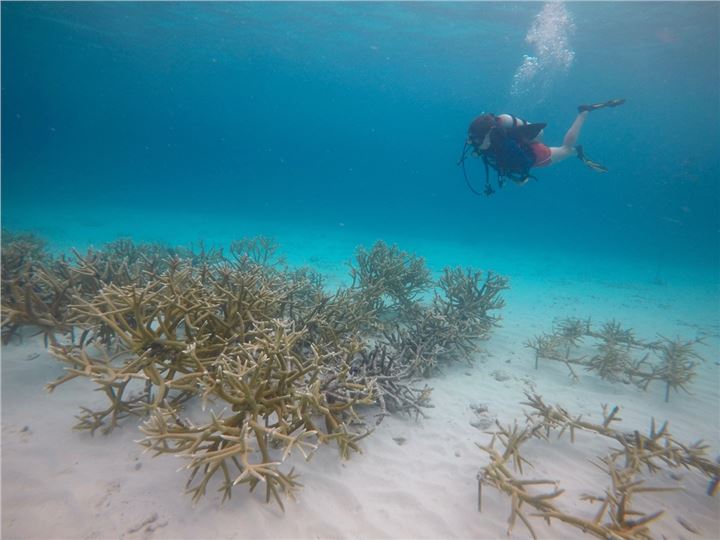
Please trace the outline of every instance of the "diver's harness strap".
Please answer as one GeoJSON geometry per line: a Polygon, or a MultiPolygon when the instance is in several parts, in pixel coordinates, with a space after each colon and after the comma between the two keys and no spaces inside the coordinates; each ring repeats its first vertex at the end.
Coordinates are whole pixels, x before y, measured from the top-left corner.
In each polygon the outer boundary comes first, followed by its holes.
{"type": "Polygon", "coordinates": [[[517,183],[523,183],[530,179],[537,180],[535,176],[528,173],[516,173],[505,171],[501,171],[496,161],[492,162],[490,157],[484,152],[481,151],[477,153],[482,159],[485,170],[485,185],[482,193],[477,191],[471,183],[468,177],[465,164],[467,157],[472,146],[466,140],[458,165],[462,165],[465,182],[472,193],[479,196],[484,195],[488,197],[495,193],[490,180],[490,166],[498,172],[497,180],[498,188],[502,188],[508,178],[517,183]]]}
{"type": "MultiPolygon", "coordinates": [[[[484,189],[482,193],[477,191],[470,182],[466,169],[465,162],[468,156],[469,150],[473,147],[466,141],[464,146],[462,155],[457,164],[462,166],[463,173],[466,184],[472,193],[479,196],[485,195],[489,197],[491,195],[495,192],[490,182],[489,166],[486,158],[484,154],[482,156],[485,168],[486,178],[484,189]]],[[[502,187],[503,183],[498,178],[498,183],[499,187],[502,187]]]]}

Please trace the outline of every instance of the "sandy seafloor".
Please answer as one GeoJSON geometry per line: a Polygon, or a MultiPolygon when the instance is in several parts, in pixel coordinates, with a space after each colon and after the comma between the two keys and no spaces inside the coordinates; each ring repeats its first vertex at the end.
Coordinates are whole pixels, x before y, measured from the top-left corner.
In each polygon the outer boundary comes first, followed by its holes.
{"type": "MultiPolygon", "coordinates": [[[[88,381],[71,381],[48,395],[43,386],[64,373],[61,366],[44,350],[42,338],[28,337],[2,348],[2,539],[117,538],[219,539],[224,538],[505,538],[511,500],[491,488],[484,488],[483,513],[477,511],[477,474],[489,458],[475,445],[489,442],[489,435],[470,424],[479,418],[470,405],[487,405],[486,418],[507,424],[523,417],[524,391],[533,389],[549,403],[557,403],[587,419],[601,422],[601,404],[620,405],[623,420],[618,429],[647,431],[651,418],[670,421],[670,430],[678,441],[689,443],[701,438],[711,445],[710,459],[720,453],[720,310],[717,280],[688,268],[597,257],[523,250],[384,236],[383,240],[424,257],[433,272],[456,265],[495,270],[511,278],[502,321],[473,364],[457,363],[427,382],[434,388],[426,420],[395,416],[386,418],[362,444],[363,452],[342,463],[334,446],[322,447],[308,464],[299,456],[290,457],[304,484],[295,501],[286,500],[284,513],[275,505],[264,505],[264,492],[249,495],[244,487],[236,489],[232,499],[221,506],[219,494],[213,491],[194,507],[183,491],[187,475],[178,459],[147,455],[135,441],[141,438],[137,421],[129,420],[107,437],[72,431],[79,406],[103,403],[88,381]],[[706,336],[696,350],[705,358],[689,394],[675,393],[664,403],[664,385],[656,382],[644,393],[629,385],[607,383],[594,374],[580,372],[580,382],[572,383],[564,366],[547,360],[534,370],[534,352],[523,345],[529,338],[551,330],[554,317],[591,317],[597,324],[615,318],[641,338],[706,336]]],[[[161,240],[175,245],[203,238],[207,244],[224,244],[237,237],[265,234],[276,238],[291,265],[310,264],[327,276],[331,285],[347,282],[349,262],[358,244],[369,246],[382,235],[355,232],[351,222],[318,229],[257,223],[241,225],[187,218],[178,226],[158,215],[157,223],[112,217],[123,226],[107,226],[100,214],[71,229],[66,219],[56,214],[43,222],[28,216],[4,226],[27,228],[30,224],[61,250],[106,242],[126,235],[137,241],[161,240]]],[[[589,460],[607,454],[610,440],[580,432],[574,445],[566,438],[548,444],[539,440],[526,443],[523,454],[536,468],[527,476],[555,479],[566,492],[558,501],[559,507],[590,519],[598,506],[578,500],[581,493],[601,494],[608,480],[589,460]]],[[[656,538],[720,538],[719,498],[705,495],[707,481],[692,471],[680,470],[681,482],[662,472],[647,483],[651,485],[684,486],[684,490],[637,498],[637,505],[648,512],[664,507],[666,514],[651,528],[656,538]],[[700,535],[681,527],[678,516],[695,526],[700,535]]],[[[540,518],[531,518],[539,538],[581,538],[580,531],[555,522],[548,528],[540,518]]],[[[518,521],[511,538],[530,538],[526,528],[518,521]]]]}

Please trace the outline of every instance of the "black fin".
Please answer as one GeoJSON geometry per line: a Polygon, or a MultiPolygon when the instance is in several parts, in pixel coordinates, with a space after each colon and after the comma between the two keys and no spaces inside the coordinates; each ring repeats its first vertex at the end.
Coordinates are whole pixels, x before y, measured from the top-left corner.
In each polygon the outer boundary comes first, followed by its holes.
{"type": "Polygon", "coordinates": [[[516,127],[511,130],[512,135],[517,138],[523,140],[529,141],[535,139],[542,130],[546,127],[547,123],[535,123],[516,127]]]}
{"type": "Polygon", "coordinates": [[[591,160],[587,158],[586,157],[583,161],[587,166],[596,171],[602,173],[607,173],[608,169],[603,165],[597,162],[591,160]]]}
{"type": "Polygon", "coordinates": [[[584,154],[583,147],[579,145],[575,147],[576,153],[579,159],[587,166],[598,172],[603,173],[608,172],[608,169],[603,165],[597,162],[590,159],[584,154]]]}
{"type": "Polygon", "coordinates": [[[578,106],[578,111],[579,113],[596,110],[607,107],[615,107],[624,104],[626,100],[624,99],[613,99],[602,103],[598,103],[590,105],[582,105],[578,106]]]}

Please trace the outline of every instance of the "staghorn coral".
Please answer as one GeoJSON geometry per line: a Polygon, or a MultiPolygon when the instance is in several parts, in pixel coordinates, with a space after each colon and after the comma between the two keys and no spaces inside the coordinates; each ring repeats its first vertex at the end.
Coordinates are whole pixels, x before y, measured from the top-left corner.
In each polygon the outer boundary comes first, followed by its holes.
{"type": "Polygon", "coordinates": [[[396,246],[389,246],[382,241],[377,241],[369,251],[361,246],[356,251],[356,266],[351,265],[352,287],[360,290],[379,319],[403,317],[411,318],[416,314],[419,307],[417,300],[419,295],[426,291],[431,284],[430,273],[425,264],[423,259],[403,251],[396,246]]]}
{"type": "Polygon", "coordinates": [[[223,249],[215,247],[206,247],[204,242],[200,241],[196,249],[194,245],[175,247],[177,248],[166,248],[168,253],[168,258],[177,259],[187,262],[196,267],[213,267],[224,264],[227,262],[223,254],[223,249]]]}
{"type": "Polygon", "coordinates": [[[287,442],[285,456],[297,441],[315,439],[321,443],[336,442],[344,459],[359,448],[357,443],[368,431],[356,432],[347,422],[360,419],[353,407],[375,403],[375,383],[370,377],[360,384],[350,377],[342,341],[337,349],[320,353],[315,347],[302,344],[306,329],[295,330],[294,323],[280,319],[289,291],[258,270],[248,272],[221,268],[210,287],[201,283],[198,270],[187,266],[172,269],[158,280],[142,287],[108,285],[91,301],[83,301],[74,308],[76,322],[91,330],[100,326],[111,328],[121,351],[112,356],[103,350],[99,354],[83,344],[52,348],[54,354],[70,367],[66,376],[48,386],[50,390],[79,375],[90,377],[109,397],[110,407],[101,411],[84,410],[77,428],[110,432],[125,415],[152,415],[142,428],[147,437],[143,443],[158,453],[172,453],[190,457],[192,474],[187,487],[196,499],[205,493],[205,487],[214,473],[224,474],[226,498],[232,484],[247,483],[253,489],[260,476],[268,485],[268,496],[278,497],[278,491],[290,494],[295,485],[292,473],[283,473],[277,468],[282,463],[269,455],[271,441],[287,442]],[[207,404],[217,401],[228,405],[232,411],[226,416],[214,416],[199,428],[180,420],[179,405],[195,396],[207,404]],[[227,475],[234,466],[240,475],[229,484],[227,475]],[[251,454],[262,454],[261,463],[251,462],[251,454]],[[201,482],[191,486],[200,473],[201,482]],[[134,395],[127,391],[135,383],[134,395]]]}
{"type": "Polygon", "coordinates": [[[671,468],[679,467],[692,468],[712,479],[720,473],[720,466],[704,457],[709,447],[700,440],[688,446],[675,440],[668,430],[668,422],[663,423],[657,430],[655,420],[651,419],[649,432],[647,436],[636,431],[622,432],[613,428],[612,423],[621,421],[618,406],[608,410],[607,404],[603,406],[603,422],[599,424],[583,421],[580,416],[574,418],[564,409],[557,405],[553,407],[545,404],[539,395],[526,393],[527,402],[521,403],[535,409],[527,419],[531,422],[539,422],[545,429],[546,438],[552,430],[559,429],[559,438],[568,430],[574,443],[574,431],[585,431],[595,433],[615,440],[621,444],[622,448],[611,453],[612,457],[626,456],[626,466],[638,468],[643,464],[651,474],[660,470],[657,461],[671,468]]]}
{"type": "Polygon", "coordinates": [[[552,334],[543,334],[527,341],[524,345],[535,350],[535,366],[537,370],[540,358],[564,362],[569,369],[574,379],[579,380],[571,365],[579,365],[599,374],[601,378],[613,382],[632,383],[645,391],[653,380],[659,380],[666,383],[665,401],[669,401],[670,389],[682,389],[688,392],[687,386],[695,375],[695,370],[703,358],[692,349],[702,339],[683,341],[678,338],[673,341],[663,337],[656,342],[648,342],[637,339],[631,329],[623,329],[620,323],[613,320],[604,324],[601,331],[593,331],[589,320],[566,319],[559,323],[552,334]],[[594,340],[595,353],[588,359],[584,356],[571,358],[571,353],[577,348],[585,337],[594,340]]]}
{"type": "Polygon", "coordinates": [[[596,371],[601,378],[613,382],[624,381],[632,363],[631,357],[624,346],[620,346],[614,339],[604,339],[596,346],[597,353],[588,360],[585,366],[588,371],[596,371]]]}
{"type": "Polygon", "coordinates": [[[624,345],[629,348],[635,346],[643,347],[643,343],[637,340],[632,329],[624,329],[621,324],[613,319],[604,323],[600,331],[596,332],[592,331],[588,325],[588,335],[606,341],[624,345]]]}
{"type": "Polygon", "coordinates": [[[538,369],[540,358],[550,359],[562,362],[566,365],[574,382],[579,381],[579,378],[572,365],[584,365],[584,357],[574,358],[570,358],[571,347],[566,339],[555,334],[542,334],[526,341],[524,345],[528,348],[532,348],[535,352],[535,369],[538,369]]]}
{"type": "Polygon", "coordinates": [[[297,340],[299,333],[278,326],[268,329],[243,346],[224,353],[197,381],[204,400],[220,398],[231,406],[232,411],[223,417],[212,415],[209,422],[198,426],[182,421],[172,408],[158,407],[141,428],[146,435],[143,444],[158,454],[170,453],[190,458],[188,468],[192,470],[187,489],[196,500],[203,495],[210,479],[217,473],[222,473],[224,498],[229,497],[232,486],[247,482],[252,491],[260,480],[266,485],[268,501],[272,495],[282,508],[278,491],[290,496],[296,486],[293,471],[285,473],[278,468],[294,448],[300,449],[307,459],[319,444],[336,443],[343,458],[349,457],[350,452],[359,451],[358,441],[370,431],[358,432],[350,428],[348,419],[359,419],[353,408],[358,404],[369,404],[374,402],[372,386],[352,384],[342,371],[334,372],[326,366],[330,358],[318,356],[305,358],[293,351],[292,343],[297,340]],[[283,452],[272,449],[276,443],[283,452]],[[192,485],[197,476],[200,482],[192,485]]]}
{"type": "Polygon", "coordinates": [[[414,414],[416,418],[420,416],[425,416],[422,409],[431,407],[430,400],[431,388],[426,385],[421,389],[416,388],[406,382],[409,378],[411,370],[403,364],[403,359],[396,349],[387,345],[378,343],[371,349],[366,348],[358,350],[351,363],[351,373],[361,380],[369,377],[375,382],[377,393],[377,403],[381,410],[376,416],[378,425],[384,417],[396,412],[402,412],[408,414],[414,414]]]}
{"type": "Polygon", "coordinates": [[[285,265],[285,257],[278,253],[279,246],[271,237],[259,236],[258,237],[246,238],[234,241],[230,244],[230,250],[235,260],[236,264],[245,269],[253,265],[262,266],[269,268],[283,266],[285,265]]]}
{"type": "Polygon", "coordinates": [[[663,337],[660,341],[654,344],[653,348],[660,357],[660,364],[653,367],[651,373],[642,376],[641,384],[645,389],[652,380],[660,380],[666,383],[665,401],[669,402],[670,389],[676,390],[681,389],[688,393],[687,385],[691,382],[695,375],[695,369],[703,359],[693,350],[693,346],[701,340],[682,341],[678,338],[672,340],[663,337]]]}
{"type": "MultiPolygon", "coordinates": [[[[648,436],[635,431],[628,433],[615,430],[611,425],[619,420],[619,408],[603,406],[603,420],[601,424],[594,424],[572,416],[560,406],[547,406],[538,394],[526,394],[529,401],[523,404],[533,408],[534,412],[526,415],[526,425],[521,429],[516,423],[512,428],[499,426],[488,445],[477,445],[490,456],[490,463],[478,473],[478,510],[482,510],[482,485],[489,485],[510,496],[512,507],[508,531],[509,535],[518,517],[526,525],[532,537],[537,538],[528,517],[523,510],[523,505],[535,508],[535,516],[544,518],[548,525],[556,519],[601,539],[649,540],[653,537],[649,526],[664,515],[664,510],[647,513],[636,509],[633,504],[634,496],[641,493],[671,491],[677,488],[646,486],[640,475],[643,468],[653,475],[665,467],[674,468],[678,467],[693,468],[710,479],[709,494],[714,495],[717,489],[720,466],[704,457],[708,447],[700,441],[689,446],[677,442],[669,433],[666,422],[657,430],[653,418],[648,436]],[[550,442],[550,433],[559,430],[558,438],[568,431],[573,443],[577,431],[588,432],[620,442],[621,448],[611,450],[607,456],[599,458],[599,467],[609,475],[610,483],[602,495],[584,494],[580,500],[601,504],[591,521],[560,510],[553,501],[564,493],[556,481],[545,479],[525,479],[517,477],[510,468],[522,474],[522,464],[530,464],[520,453],[521,445],[534,437],[550,442]],[[552,485],[552,492],[532,494],[529,488],[539,485],[552,485]],[[500,452],[494,447],[498,440],[504,449],[500,452]]],[[[684,527],[694,530],[693,526],[683,523],[684,527]]]]}
{"type": "Polygon", "coordinates": [[[33,233],[16,233],[3,228],[1,238],[2,280],[3,284],[16,278],[23,276],[32,265],[36,263],[46,263],[52,259],[51,255],[47,252],[47,242],[43,239],[33,233]]]}
{"type": "Polygon", "coordinates": [[[581,344],[585,337],[591,333],[590,319],[584,320],[576,318],[566,318],[557,322],[552,335],[558,340],[558,345],[565,347],[565,357],[569,357],[571,349],[577,347],[581,344]]]}
{"type": "Polygon", "coordinates": [[[45,342],[57,343],[56,333],[67,333],[71,332],[71,327],[67,322],[67,306],[73,296],[69,284],[50,279],[44,279],[44,274],[34,273],[23,277],[14,279],[4,284],[4,291],[2,297],[2,344],[8,344],[21,326],[31,326],[39,328],[45,338],[45,342]]]}
{"type": "Polygon", "coordinates": [[[405,366],[409,375],[430,376],[440,365],[461,359],[469,361],[478,349],[478,341],[488,337],[491,329],[499,323],[499,317],[491,315],[489,311],[499,309],[504,305],[500,292],[508,287],[506,278],[489,273],[483,282],[481,272],[458,269],[446,269],[439,281],[433,302],[429,308],[418,308],[411,320],[396,324],[384,332],[384,343],[399,352],[399,363],[405,366]]]}
{"type": "MultiPolygon", "coordinates": [[[[366,426],[363,412],[374,411],[377,424],[387,415],[399,413],[420,417],[430,404],[431,387],[415,387],[413,377],[424,369],[416,361],[432,366],[473,354],[478,339],[485,339],[500,319],[490,312],[503,307],[499,294],[507,285],[503,277],[471,271],[447,270],[437,286],[434,301],[424,305],[411,283],[432,287],[418,258],[403,253],[400,259],[410,264],[385,268],[383,278],[366,287],[356,286],[327,293],[321,276],[310,269],[289,270],[276,254],[276,245],[267,239],[247,239],[233,245],[233,260],[224,259],[221,250],[170,248],[153,244],[137,245],[122,239],[101,248],[26,266],[24,275],[38,297],[32,317],[18,317],[3,297],[3,316],[13,315],[16,326],[44,323],[53,355],[66,366],[66,374],[46,386],[51,392],[72,378],[88,378],[107,398],[107,405],[95,411],[83,406],[75,428],[107,434],[129,418],[143,419],[144,445],[158,454],[174,454],[186,458],[191,472],[187,488],[195,500],[204,495],[210,483],[219,478],[224,499],[230,496],[233,485],[245,484],[251,490],[265,483],[267,499],[279,503],[299,487],[295,472],[282,469],[289,452],[298,449],[309,458],[320,445],[336,444],[343,459],[360,450],[359,441],[373,430],[366,426]],[[187,404],[201,402],[204,412],[187,419],[187,404]],[[54,333],[70,329],[71,340],[55,340],[54,333]],[[59,309],[52,319],[39,320],[53,305],[59,309]],[[389,283],[392,294],[382,292],[389,283]],[[80,329],[79,340],[71,332],[80,329]]],[[[388,250],[389,259],[402,252],[388,250]]]]}
{"type": "Polygon", "coordinates": [[[135,245],[130,240],[122,239],[106,244],[101,250],[89,249],[84,255],[72,249],[73,259],[69,260],[64,256],[54,258],[41,251],[38,246],[44,246],[40,240],[33,240],[33,249],[27,244],[31,241],[24,239],[16,243],[10,235],[8,251],[26,251],[24,269],[15,269],[16,258],[3,259],[3,276],[14,271],[14,277],[3,280],[2,308],[3,318],[3,342],[7,344],[20,326],[36,326],[44,333],[46,342],[57,343],[55,333],[72,333],[72,326],[68,318],[68,306],[74,303],[76,298],[88,299],[97,294],[105,284],[125,285],[146,283],[168,269],[173,259],[169,257],[170,250],[156,244],[135,245]]]}
{"type": "Polygon", "coordinates": [[[22,267],[6,271],[3,259],[3,276],[13,276],[2,280],[2,303],[0,307],[2,322],[2,343],[7,344],[22,326],[34,326],[44,335],[45,343],[57,343],[55,333],[70,333],[72,328],[67,321],[67,307],[76,293],[74,283],[62,277],[59,271],[63,266],[63,262],[46,259],[25,260],[22,267]],[[44,265],[47,265],[55,271],[48,271],[44,265]]]}
{"type": "Polygon", "coordinates": [[[436,294],[433,303],[434,310],[448,318],[453,324],[462,328],[466,333],[480,337],[486,336],[493,327],[499,323],[499,317],[490,315],[490,311],[498,310],[504,307],[504,301],[500,293],[509,287],[507,278],[490,272],[483,278],[482,272],[476,272],[469,269],[464,270],[460,268],[446,268],[438,283],[441,294],[436,294]]]}

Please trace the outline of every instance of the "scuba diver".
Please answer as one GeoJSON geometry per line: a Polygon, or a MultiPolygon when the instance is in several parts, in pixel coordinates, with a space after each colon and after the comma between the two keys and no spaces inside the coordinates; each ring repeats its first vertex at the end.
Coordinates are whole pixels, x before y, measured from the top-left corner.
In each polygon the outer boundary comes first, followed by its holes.
{"type": "Polygon", "coordinates": [[[537,179],[529,172],[532,167],[544,167],[560,162],[571,156],[575,155],[591,168],[601,173],[608,172],[604,166],[588,158],[584,153],[582,146],[576,145],[580,132],[589,112],[608,107],[615,107],[625,103],[625,99],[614,99],[606,102],[589,105],[579,105],[578,115],[564,137],[561,147],[548,147],[542,141],[545,123],[531,123],[509,114],[496,115],[487,113],[480,115],[471,122],[461,159],[458,163],[462,165],[466,183],[473,193],[480,195],[473,187],[469,181],[465,167],[465,161],[469,155],[481,158],[485,166],[486,180],[483,192],[486,196],[492,195],[494,190],[490,181],[490,167],[498,173],[498,186],[502,187],[508,178],[521,186],[531,179],[537,179]]]}

